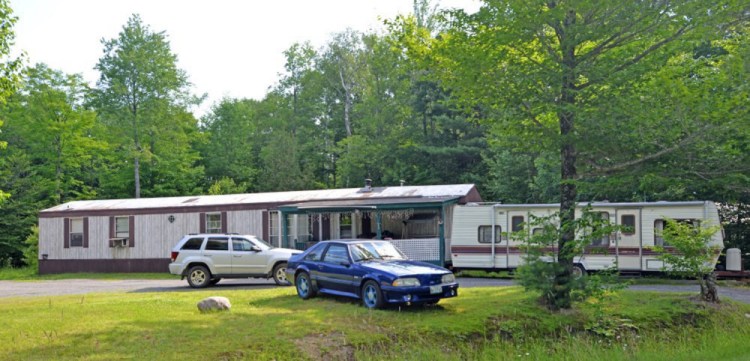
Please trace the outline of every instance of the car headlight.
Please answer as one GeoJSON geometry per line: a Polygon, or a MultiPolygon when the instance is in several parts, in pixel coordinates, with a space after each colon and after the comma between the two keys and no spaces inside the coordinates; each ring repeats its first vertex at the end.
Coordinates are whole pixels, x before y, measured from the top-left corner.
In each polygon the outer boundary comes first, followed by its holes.
{"type": "Polygon", "coordinates": [[[393,281],[392,285],[398,287],[411,287],[420,286],[420,281],[416,278],[400,278],[393,281]]]}
{"type": "Polygon", "coordinates": [[[441,281],[443,284],[448,283],[453,283],[455,282],[455,278],[454,274],[450,273],[442,276],[441,281]]]}

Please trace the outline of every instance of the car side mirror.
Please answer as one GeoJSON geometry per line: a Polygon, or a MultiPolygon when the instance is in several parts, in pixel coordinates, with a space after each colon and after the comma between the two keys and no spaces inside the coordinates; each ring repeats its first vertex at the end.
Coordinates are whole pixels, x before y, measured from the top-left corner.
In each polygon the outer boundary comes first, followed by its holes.
{"type": "Polygon", "coordinates": [[[251,246],[250,250],[254,252],[259,252],[262,250],[257,246],[251,246]]]}
{"type": "Polygon", "coordinates": [[[342,261],[338,263],[343,266],[348,267],[351,265],[350,262],[346,261],[342,261]]]}

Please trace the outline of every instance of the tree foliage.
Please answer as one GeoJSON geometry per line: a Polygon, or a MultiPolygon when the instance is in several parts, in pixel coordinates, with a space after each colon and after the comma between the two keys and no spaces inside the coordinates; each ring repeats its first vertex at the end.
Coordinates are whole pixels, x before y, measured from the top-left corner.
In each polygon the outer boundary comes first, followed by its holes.
{"type": "Polygon", "coordinates": [[[103,181],[115,188],[112,193],[120,195],[131,192],[138,199],[141,195],[142,182],[147,184],[145,195],[172,195],[196,192],[197,178],[201,176],[202,169],[193,166],[198,158],[197,152],[191,149],[191,134],[197,132],[197,123],[192,115],[185,110],[186,106],[197,100],[188,93],[189,83],[185,72],[177,67],[177,56],[172,53],[165,33],[152,31],[137,15],[132,15],[116,39],[102,40],[104,54],[96,65],[100,78],[93,93],[93,101],[115,154],[116,161],[111,164],[120,171],[120,176],[132,171],[133,186],[123,187],[123,179],[119,177],[103,181]]]}
{"type": "MultiPolygon", "coordinates": [[[[746,15],[747,3],[739,1],[712,3],[697,0],[674,2],[646,2],[634,1],[603,4],[595,1],[486,1],[477,14],[453,13],[454,27],[434,41],[415,42],[413,53],[430,59],[443,86],[451,90],[459,104],[490,124],[499,144],[513,150],[524,149],[539,153],[557,153],[560,160],[560,223],[573,225],[575,206],[579,197],[579,185],[586,181],[595,182],[643,165],[661,164],[688,148],[693,151],[713,141],[718,134],[728,135],[739,123],[721,113],[739,107],[724,106],[714,112],[695,112],[707,109],[709,104],[731,103],[731,94],[723,93],[702,98],[706,93],[690,92],[689,82],[705,92],[712,88],[695,76],[694,50],[707,41],[722,40],[746,15]],[[666,82],[669,86],[667,93],[656,90],[666,82]],[[703,99],[694,110],[691,100],[703,99]],[[681,69],[682,64],[693,70],[681,69]]],[[[573,266],[573,256],[566,245],[574,241],[573,227],[563,226],[558,242],[560,267],[555,277],[556,304],[563,308],[570,307],[570,287],[566,286],[573,266]]],[[[588,194],[602,194],[585,188],[588,194]]]]}
{"type": "Polygon", "coordinates": [[[581,258],[585,252],[597,252],[597,246],[591,246],[599,240],[607,239],[620,230],[619,226],[612,225],[608,219],[602,218],[601,213],[592,211],[588,205],[573,222],[565,224],[560,221],[559,213],[542,217],[531,215],[529,221],[521,231],[514,232],[509,236],[525,245],[525,263],[518,268],[518,280],[525,289],[540,293],[543,304],[552,310],[556,310],[571,307],[566,301],[559,298],[560,287],[567,287],[573,301],[581,301],[591,298],[600,298],[625,286],[617,278],[617,268],[601,271],[594,275],[587,275],[583,272],[578,276],[572,276],[565,282],[560,283],[556,278],[566,266],[554,261],[559,253],[565,252],[581,258]],[[556,248],[561,235],[569,231],[577,235],[573,242],[565,243],[566,250],[560,250],[556,248]]]}
{"type": "Polygon", "coordinates": [[[665,225],[660,235],[669,246],[655,246],[655,250],[660,253],[659,257],[664,263],[663,271],[673,275],[697,279],[701,288],[701,300],[718,304],[719,300],[715,276],[713,273],[715,260],[721,251],[721,246],[714,246],[710,245],[713,235],[721,229],[718,225],[711,226],[686,223],[671,219],[665,219],[665,225]]]}

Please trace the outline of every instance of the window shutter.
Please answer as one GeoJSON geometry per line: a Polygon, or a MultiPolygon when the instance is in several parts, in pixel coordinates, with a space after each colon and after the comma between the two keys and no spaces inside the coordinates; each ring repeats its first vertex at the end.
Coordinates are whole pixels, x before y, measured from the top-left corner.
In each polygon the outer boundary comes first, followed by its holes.
{"type": "Polygon", "coordinates": [[[206,217],[205,213],[200,213],[199,216],[199,223],[200,221],[199,228],[199,233],[205,233],[206,231],[206,217]]]}
{"type": "Polygon", "coordinates": [[[227,212],[221,212],[221,221],[222,233],[227,233],[227,212]]]}
{"type": "Polygon", "coordinates": [[[88,248],[89,246],[89,218],[84,216],[83,221],[83,248],[88,248]]]}
{"type": "Polygon", "coordinates": [[[115,238],[115,234],[116,229],[115,222],[115,217],[109,217],[109,246],[110,248],[114,247],[114,243],[113,238],[115,238]]]}
{"type": "Polygon", "coordinates": [[[129,216],[129,228],[128,232],[129,236],[128,243],[130,248],[133,248],[135,244],[134,242],[135,238],[134,235],[135,231],[134,222],[134,216],[129,216]]]}
{"type": "Polygon", "coordinates": [[[64,218],[64,232],[63,230],[64,236],[64,248],[69,248],[70,246],[70,219],[68,218],[64,218]]]}
{"type": "Polygon", "coordinates": [[[268,242],[269,240],[269,214],[267,210],[263,211],[262,212],[262,239],[268,242]]]}

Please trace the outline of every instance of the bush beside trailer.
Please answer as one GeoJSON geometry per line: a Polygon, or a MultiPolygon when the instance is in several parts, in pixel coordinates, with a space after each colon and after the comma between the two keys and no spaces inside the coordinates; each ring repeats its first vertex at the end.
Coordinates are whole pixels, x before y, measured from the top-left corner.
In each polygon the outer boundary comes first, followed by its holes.
{"type": "MultiPolygon", "coordinates": [[[[623,230],[599,240],[593,245],[587,247],[582,255],[575,257],[574,262],[583,271],[601,270],[616,266],[620,272],[661,272],[664,265],[652,247],[664,244],[659,232],[663,227],[667,218],[692,222],[706,226],[720,225],[720,221],[716,205],[709,201],[682,202],[592,203],[592,212],[598,212],[612,224],[623,226],[623,230]]],[[[522,264],[525,253],[523,243],[509,238],[509,232],[535,232],[533,228],[524,226],[532,215],[540,217],[552,215],[559,211],[559,204],[493,204],[483,203],[462,205],[454,207],[450,252],[453,268],[458,269],[505,270],[514,269],[522,264]]],[[[723,232],[719,231],[713,235],[709,245],[723,248],[723,232]]],[[[576,210],[576,217],[580,216],[587,203],[580,203],[576,210]]],[[[718,252],[713,262],[718,262],[718,252]]]]}

